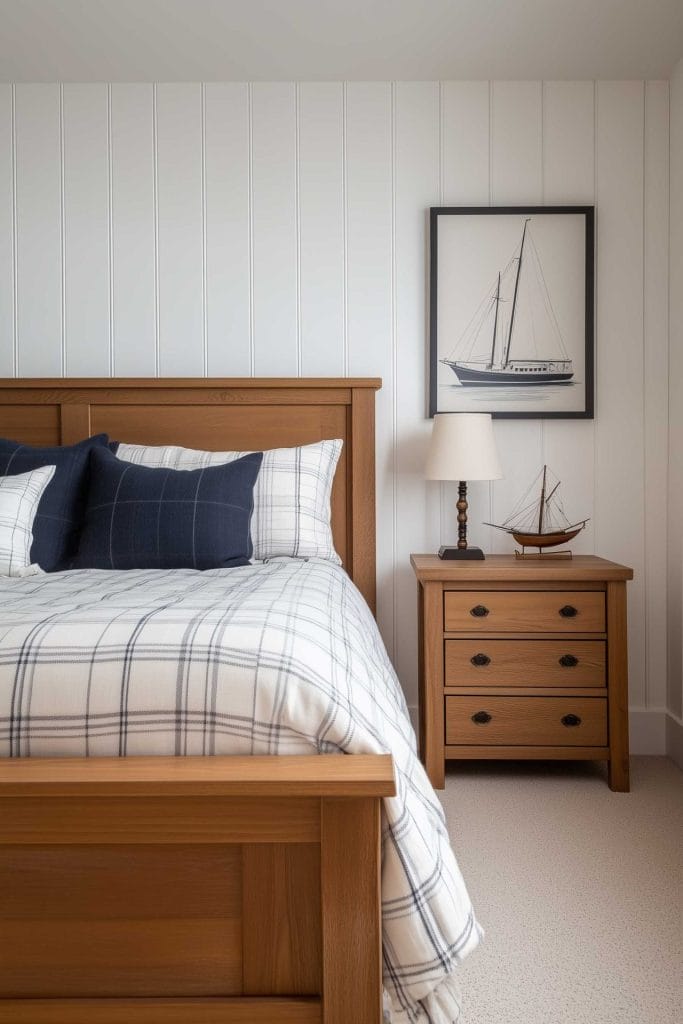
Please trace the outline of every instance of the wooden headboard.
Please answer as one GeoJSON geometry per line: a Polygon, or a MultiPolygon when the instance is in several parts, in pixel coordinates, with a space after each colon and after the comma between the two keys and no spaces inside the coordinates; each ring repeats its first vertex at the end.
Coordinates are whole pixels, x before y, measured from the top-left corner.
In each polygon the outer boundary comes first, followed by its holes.
{"type": "Polygon", "coordinates": [[[0,435],[34,445],[71,444],[92,434],[107,432],[112,440],[151,445],[173,444],[205,450],[256,450],[297,445],[325,439],[341,438],[345,441],[332,492],[332,523],[335,545],[345,567],[374,612],[376,599],[374,393],[382,384],[376,378],[266,379],[253,378],[209,379],[4,379],[0,378],[0,435]]]}

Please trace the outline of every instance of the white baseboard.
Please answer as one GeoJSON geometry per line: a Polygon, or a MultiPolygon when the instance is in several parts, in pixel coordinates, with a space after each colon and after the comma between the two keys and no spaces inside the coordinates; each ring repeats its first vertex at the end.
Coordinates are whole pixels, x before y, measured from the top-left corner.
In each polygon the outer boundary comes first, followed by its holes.
{"type": "Polygon", "coordinates": [[[668,756],[683,770],[683,720],[674,715],[672,712],[668,712],[666,718],[666,751],[668,756]]]}
{"type": "MultiPolygon", "coordinates": [[[[629,709],[630,753],[637,755],[648,755],[669,756],[683,768],[683,723],[663,708],[644,708],[638,707],[629,709]]],[[[418,732],[418,707],[409,705],[409,712],[414,729],[418,732]]]]}

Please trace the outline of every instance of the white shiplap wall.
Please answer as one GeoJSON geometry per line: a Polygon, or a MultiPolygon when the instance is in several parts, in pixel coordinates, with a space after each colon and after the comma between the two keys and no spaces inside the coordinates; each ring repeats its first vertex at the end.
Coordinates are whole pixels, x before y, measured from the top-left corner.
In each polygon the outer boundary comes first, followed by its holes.
{"type": "MultiPolygon", "coordinates": [[[[544,459],[565,481],[567,499],[576,513],[593,517],[575,548],[627,561],[638,573],[630,592],[631,702],[635,709],[663,709],[666,684],[665,565],[668,189],[668,82],[521,82],[0,85],[0,373],[10,375],[382,375],[385,387],[378,397],[378,559],[380,627],[412,705],[416,703],[415,587],[407,559],[411,550],[430,550],[454,534],[453,489],[421,480],[429,427],[425,414],[427,362],[427,208],[433,204],[597,203],[597,417],[595,421],[508,421],[495,424],[506,479],[471,486],[472,531],[489,551],[495,539],[476,519],[502,516],[544,459]]],[[[659,724],[652,725],[650,747],[660,746],[659,724]]]]}

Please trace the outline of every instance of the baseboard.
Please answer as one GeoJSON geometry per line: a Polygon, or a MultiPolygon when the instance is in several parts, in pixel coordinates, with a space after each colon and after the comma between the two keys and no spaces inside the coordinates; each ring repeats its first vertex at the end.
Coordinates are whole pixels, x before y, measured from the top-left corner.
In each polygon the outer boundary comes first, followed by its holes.
{"type": "Polygon", "coordinates": [[[629,723],[630,753],[634,755],[652,755],[665,756],[667,751],[666,728],[667,713],[665,708],[647,708],[637,707],[629,709],[629,723]]]}
{"type": "MultiPolygon", "coordinates": [[[[663,708],[645,708],[637,707],[629,709],[630,752],[635,755],[646,755],[669,756],[683,768],[683,723],[663,708]]],[[[418,707],[409,705],[409,712],[413,728],[418,732],[418,707]]]]}
{"type": "Polygon", "coordinates": [[[683,720],[679,718],[669,711],[666,717],[666,753],[683,771],[683,720]]]}

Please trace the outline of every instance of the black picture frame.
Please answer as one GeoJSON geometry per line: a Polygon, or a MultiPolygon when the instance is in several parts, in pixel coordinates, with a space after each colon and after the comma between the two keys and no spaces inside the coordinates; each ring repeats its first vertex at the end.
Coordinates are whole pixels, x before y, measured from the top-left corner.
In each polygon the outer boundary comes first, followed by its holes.
{"type": "Polygon", "coordinates": [[[550,206],[430,207],[430,297],[429,415],[431,419],[437,412],[462,411],[466,410],[439,408],[439,336],[438,309],[439,253],[439,218],[465,215],[487,217],[509,215],[528,218],[550,215],[582,215],[585,219],[585,264],[584,287],[585,304],[584,377],[583,385],[584,395],[583,408],[577,410],[539,409],[537,404],[528,411],[489,409],[483,403],[478,411],[489,412],[496,418],[527,419],[593,419],[595,415],[595,294],[594,288],[595,268],[595,206],[573,205],[550,206]]]}

